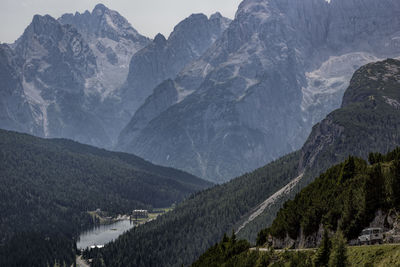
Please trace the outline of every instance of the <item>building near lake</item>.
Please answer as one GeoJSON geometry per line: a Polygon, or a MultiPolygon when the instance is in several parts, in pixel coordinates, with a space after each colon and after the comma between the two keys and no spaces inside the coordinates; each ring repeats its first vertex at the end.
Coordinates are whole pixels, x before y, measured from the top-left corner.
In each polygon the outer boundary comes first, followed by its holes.
{"type": "Polygon", "coordinates": [[[148,218],[148,211],[146,210],[134,210],[132,213],[132,217],[135,219],[142,218],[148,218]]]}

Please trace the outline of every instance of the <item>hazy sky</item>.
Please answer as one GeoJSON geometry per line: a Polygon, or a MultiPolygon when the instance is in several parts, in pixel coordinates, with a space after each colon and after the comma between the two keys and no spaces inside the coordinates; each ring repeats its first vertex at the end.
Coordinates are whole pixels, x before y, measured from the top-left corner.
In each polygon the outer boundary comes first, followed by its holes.
{"type": "Polygon", "coordinates": [[[33,15],[38,14],[48,14],[56,18],[65,13],[83,12],[87,10],[91,11],[97,3],[103,3],[108,7],[117,11],[125,17],[132,25],[136,29],[142,34],[152,38],[159,32],[160,32],[168,37],[174,26],[180,21],[193,13],[204,13],[208,15],[218,11],[223,15],[227,17],[233,18],[239,4],[242,0],[103,0],[105,1],[97,0],[0,0],[0,42],[10,43],[14,41],[21,35],[32,19],[33,15]]]}

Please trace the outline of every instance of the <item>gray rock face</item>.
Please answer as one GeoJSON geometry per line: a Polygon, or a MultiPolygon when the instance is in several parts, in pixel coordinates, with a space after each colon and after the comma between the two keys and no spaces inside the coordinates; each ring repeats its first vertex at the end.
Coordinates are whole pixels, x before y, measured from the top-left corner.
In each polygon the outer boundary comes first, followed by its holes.
{"type": "MultiPolygon", "coordinates": [[[[241,4],[234,20],[218,41],[197,60],[186,66],[173,82],[168,83],[166,91],[174,95],[170,86],[174,85],[177,96],[169,108],[162,106],[163,112],[153,112],[155,117],[148,116],[147,125],[143,128],[143,120],[139,126],[131,122],[121,135],[119,148],[134,153],[159,164],[183,169],[204,178],[220,182],[256,168],[284,154],[299,148],[304,142],[313,124],[337,107],[355,69],[364,64],[385,57],[395,57],[400,55],[400,16],[400,2],[392,0],[375,1],[333,0],[329,3],[324,0],[245,0],[241,4]]],[[[146,105],[157,106],[149,102],[158,100],[157,94],[164,93],[159,89],[146,101],[146,105]]]]}
{"type": "Polygon", "coordinates": [[[103,99],[113,93],[122,86],[128,74],[130,59],[135,53],[150,43],[149,39],[141,35],[132,27],[128,21],[117,12],[106,8],[103,4],[98,4],[91,12],[87,11],[82,14],[78,12],[74,14],[65,14],[58,19],[61,24],[66,25],[68,24],[73,26],[81,33],[96,57],[98,68],[98,75],[89,80],[86,86],[87,93],[92,94],[100,94],[103,99]]]}
{"type": "Polygon", "coordinates": [[[137,110],[133,118],[120,134],[119,145],[121,147],[128,145],[132,138],[136,137],[135,135],[139,134],[142,129],[154,118],[166,110],[170,105],[178,100],[178,95],[175,89],[174,81],[168,79],[162,83],[154,89],[154,94],[147,98],[146,102],[137,110]]]}
{"type": "Polygon", "coordinates": [[[42,134],[42,129],[35,124],[31,109],[25,97],[22,82],[23,81],[21,73],[21,69],[18,63],[19,60],[8,45],[2,44],[0,46],[0,79],[1,83],[0,90],[0,123],[3,129],[28,132],[29,131],[38,135],[42,134]]]}
{"type": "Polygon", "coordinates": [[[4,88],[0,88],[0,93],[4,94],[1,107],[5,114],[0,123],[1,128],[17,130],[37,135],[43,137],[62,137],[102,147],[111,147],[123,127],[128,122],[119,120],[120,116],[120,109],[114,108],[122,101],[116,94],[125,81],[128,74],[130,60],[133,54],[148,44],[150,40],[140,34],[120,15],[115,11],[110,10],[103,5],[99,4],[90,12],[63,15],[60,19],[56,20],[49,16],[36,16],[20,38],[12,45],[12,49],[2,49],[4,59],[0,63],[5,67],[1,79],[4,88]]]}
{"type": "Polygon", "coordinates": [[[109,9],[102,4],[98,4],[91,12],[87,11],[82,14],[78,13],[72,14],[66,14],[59,18],[60,23],[72,25],[80,32],[89,46],[96,58],[97,68],[96,74],[87,79],[85,83],[86,108],[93,111],[100,119],[107,134],[112,142],[114,143],[123,127],[127,124],[129,118],[123,113],[120,107],[125,98],[120,98],[120,90],[128,75],[129,69],[129,64],[132,57],[137,51],[148,45],[151,41],[137,32],[126,19],[117,12],[109,9]]]}
{"type": "Polygon", "coordinates": [[[208,18],[203,14],[194,14],[182,21],[175,27],[168,40],[161,34],[157,35],[151,44],[134,55],[131,60],[128,78],[121,94],[121,97],[124,101],[124,108],[126,112],[132,115],[145,101],[148,96],[152,93],[154,88],[166,79],[174,79],[184,66],[201,56],[221,35],[228,26],[231,21],[217,13],[208,18]]]}
{"type": "Polygon", "coordinates": [[[115,103],[120,101],[115,94],[127,77],[130,58],[138,50],[148,44],[150,40],[137,33],[125,19],[116,12],[108,9],[102,5],[97,5],[92,13],[88,12],[73,15],[67,14],[56,20],[49,16],[36,16],[20,38],[12,45],[12,49],[2,45],[2,63],[3,68],[1,80],[3,85],[0,91],[3,95],[1,107],[5,114],[0,123],[2,128],[17,130],[37,135],[43,137],[62,137],[102,147],[111,147],[113,142],[126,122],[119,122],[119,110],[113,109],[115,103]]]}
{"type": "MultiPolygon", "coordinates": [[[[208,49],[227,27],[230,21],[217,13],[208,19],[204,14],[193,15],[179,24],[168,40],[160,35],[153,42],[138,33],[119,13],[99,4],[90,12],[66,14],[57,20],[49,16],[35,16],[32,22],[21,37],[10,47],[3,45],[1,49],[2,65],[1,80],[3,85],[0,89],[2,96],[0,108],[3,112],[0,118],[0,127],[29,133],[44,137],[62,137],[97,146],[111,148],[115,143],[123,127],[127,125],[137,107],[143,104],[155,85],[169,77],[173,78],[187,63],[197,58],[208,49]],[[132,56],[146,46],[132,62],[132,56]],[[134,83],[133,87],[125,86],[134,83]]],[[[169,97],[169,101],[159,105],[167,107],[177,99],[169,97]]]]}
{"type": "Polygon", "coordinates": [[[22,130],[41,136],[50,137],[67,137],[81,142],[101,145],[111,143],[97,117],[84,107],[85,95],[85,81],[97,72],[96,59],[88,45],[76,29],[68,25],[64,26],[50,16],[40,16],[36,15],[21,37],[16,42],[14,52],[19,57],[17,70],[20,69],[20,83],[23,89],[23,98],[30,110],[32,126],[22,130]]]}

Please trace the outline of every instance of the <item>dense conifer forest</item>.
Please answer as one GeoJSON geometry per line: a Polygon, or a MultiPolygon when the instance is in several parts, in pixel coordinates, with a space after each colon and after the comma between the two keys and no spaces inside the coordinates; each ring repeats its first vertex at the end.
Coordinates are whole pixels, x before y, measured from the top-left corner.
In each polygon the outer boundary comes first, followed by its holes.
{"type": "Polygon", "coordinates": [[[372,152],[369,157],[370,165],[362,159],[350,157],[344,162],[329,169],[303,190],[292,200],[287,201],[279,212],[271,227],[261,232],[258,237],[258,244],[262,245],[267,238],[266,234],[270,234],[274,237],[283,239],[287,236],[295,240],[300,236],[300,232],[306,237],[317,232],[321,226],[331,231],[341,231],[348,240],[357,238],[363,228],[367,227],[374,218],[378,210],[388,213],[391,209],[398,210],[400,206],[400,150],[399,148],[385,155],[372,152]]]}

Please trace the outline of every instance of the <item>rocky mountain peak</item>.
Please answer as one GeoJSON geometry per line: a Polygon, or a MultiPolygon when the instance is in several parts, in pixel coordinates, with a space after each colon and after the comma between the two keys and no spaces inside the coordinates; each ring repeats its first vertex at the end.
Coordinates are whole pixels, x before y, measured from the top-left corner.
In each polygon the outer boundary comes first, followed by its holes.
{"type": "Polygon", "coordinates": [[[102,4],[97,4],[92,11],[93,12],[86,11],[82,14],[78,12],[74,14],[65,14],[58,19],[63,24],[70,24],[75,26],[82,34],[89,35],[93,35],[97,37],[108,38],[117,42],[122,38],[136,42],[141,42],[146,43],[148,40],[137,32],[126,19],[117,12],[108,8],[102,4]]]}
{"type": "Polygon", "coordinates": [[[155,37],[153,41],[156,45],[161,46],[165,46],[167,42],[166,38],[165,37],[165,36],[160,33],[158,33],[155,37]]]}
{"type": "Polygon", "coordinates": [[[89,76],[93,74],[96,68],[95,58],[87,43],[77,30],[69,25],[62,25],[55,19],[48,15],[43,16],[35,15],[31,23],[14,45],[16,54],[22,57],[25,62],[25,66],[26,74],[32,70],[43,72],[50,66],[61,66],[63,61],[68,61],[71,67],[80,71],[78,77],[89,76]]]}
{"type": "Polygon", "coordinates": [[[97,15],[100,14],[101,16],[105,11],[109,11],[109,10],[104,4],[100,3],[96,5],[93,10],[93,13],[97,15]],[[100,13],[101,11],[101,14],[100,13]]]}
{"type": "Polygon", "coordinates": [[[61,25],[57,22],[58,21],[49,15],[35,15],[32,20],[32,21],[29,26],[25,30],[23,35],[51,35],[58,35],[57,33],[61,31],[61,25]]]}
{"type": "Polygon", "coordinates": [[[217,12],[215,13],[210,16],[210,20],[217,19],[219,19],[223,18],[222,14],[219,12],[217,12]]]}

